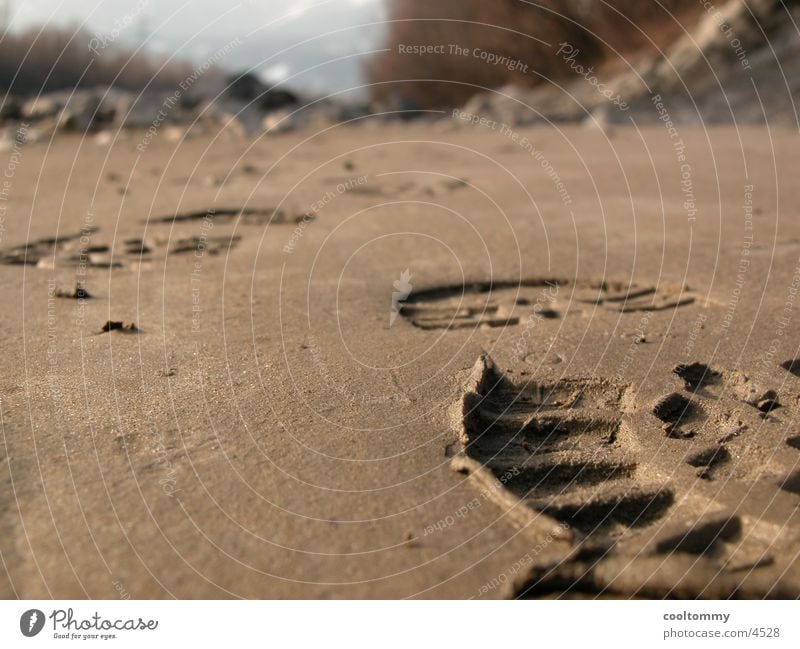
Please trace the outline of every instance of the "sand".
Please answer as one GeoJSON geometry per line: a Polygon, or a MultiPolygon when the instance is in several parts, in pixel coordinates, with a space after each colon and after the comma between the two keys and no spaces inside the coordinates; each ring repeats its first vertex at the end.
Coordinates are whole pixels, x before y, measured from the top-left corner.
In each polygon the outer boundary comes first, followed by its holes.
{"type": "Polygon", "coordinates": [[[800,236],[797,133],[788,129],[678,127],[677,138],[661,126],[603,131],[553,125],[515,130],[441,122],[342,127],[247,140],[224,134],[169,143],[158,137],[140,153],[135,134],[107,145],[69,136],[22,147],[8,168],[0,241],[0,276],[3,281],[0,479],[0,596],[29,598],[494,598],[518,596],[797,596],[800,592],[798,366],[800,236]]]}

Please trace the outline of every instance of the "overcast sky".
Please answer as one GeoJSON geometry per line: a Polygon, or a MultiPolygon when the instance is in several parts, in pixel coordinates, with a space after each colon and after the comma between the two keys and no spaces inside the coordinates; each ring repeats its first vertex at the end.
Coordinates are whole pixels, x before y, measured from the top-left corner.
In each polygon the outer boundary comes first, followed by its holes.
{"type": "Polygon", "coordinates": [[[238,37],[239,41],[220,64],[225,68],[237,71],[255,66],[266,77],[274,81],[284,80],[294,87],[315,92],[334,91],[360,83],[359,72],[364,53],[380,47],[383,28],[379,25],[364,27],[356,26],[383,20],[382,0],[234,0],[230,3],[217,0],[0,0],[0,7],[7,1],[10,5],[11,28],[15,31],[47,24],[73,28],[82,24],[92,36],[110,38],[127,47],[137,46],[146,38],[149,51],[163,55],[174,56],[200,63],[238,37]]]}

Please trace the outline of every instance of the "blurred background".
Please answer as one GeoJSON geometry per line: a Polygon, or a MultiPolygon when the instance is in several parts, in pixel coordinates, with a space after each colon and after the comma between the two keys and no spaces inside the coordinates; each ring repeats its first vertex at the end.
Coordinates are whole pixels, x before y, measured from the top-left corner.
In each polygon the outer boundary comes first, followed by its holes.
{"type": "Polygon", "coordinates": [[[229,126],[234,132],[283,131],[319,121],[334,122],[379,116],[384,119],[437,118],[456,106],[514,124],[548,121],[650,122],[659,119],[649,100],[656,94],[669,99],[675,120],[712,123],[781,121],[798,125],[795,99],[800,91],[798,0],[492,0],[431,1],[427,0],[251,0],[229,4],[198,0],[0,0],[0,86],[4,89],[0,117],[4,124],[37,123],[34,133],[148,127],[169,99],[169,122],[229,126]]]}
{"type": "MultiPolygon", "coordinates": [[[[206,0],[74,0],[0,0],[0,18],[4,42],[2,67],[4,88],[22,58],[11,45],[25,53],[31,43],[46,50],[52,60],[45,60],[45,53],[32,52],[39,66],[50,67],[55,63],[54,55],[64,49],[73,72],[81,71],[74,66],[88,63],[88,41],[96,37],[105,50],[119,56],[137,52],[148,56],[151,62],[178,61],[201,64],[216,51],[238,38],[242,42],[219,63],[221,68],[230,71],[251,69],[266,80],[277,84],[298,73],[294,84],[314,94],[357,85],[361,77],[358,56],[376,47],[381,35],[381,26],[360,25],[382,21],[385,8],[380,0],[348,0],[324,1],[270,0],[223,3],[206,0]],[[310,69],[322,63],[324,68],[310,69]]],[[[66,75],[57,79],[31,78],[26,84],[32,87],[38,81],[49,87],[66,84],[66,75]]],[[[90,71],[85,84],[96,80],[109,81],[102,74],[107,66],[97,65],[102,71],[90,71]]],[[[131,83],[131,77],[125,77],[122,83],[131,83]]]]}

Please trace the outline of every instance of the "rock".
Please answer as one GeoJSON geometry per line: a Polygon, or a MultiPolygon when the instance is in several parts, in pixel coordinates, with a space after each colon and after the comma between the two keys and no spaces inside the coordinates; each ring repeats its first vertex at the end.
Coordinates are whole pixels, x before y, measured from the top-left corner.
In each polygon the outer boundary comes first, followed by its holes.
{"type": "Polygon", "coordinates": [[[11,132],[5,129],[0,133],[0,153],[7,153],[14,150],[14,146],[18,143],[17,142],[11,132]]]}
{"type": "Polygon", "coordinates": [[[248,136],[249,132],[245,125],[236,115],[220,112],[218,116],[217,128],[223,130],[230,135],[239,138],[245,138],[248,136]]]}
{"type": "Polygon", "coordinates": [[[14,96],[8,95],[0,101],[0,123],[10,120],[19,120],[22,116],[22,102],[14,96]]]}
{"type": "Polygon", "coordinates": [[[63,289],[56,289],[54,293],[55,297],[70,299],[76,299],[81,300],[90,299],[93,297],[85,288],[82,282],[77,282],[73,290],[71,291],[67,291],[63,289]]]}
{"type": "Polygon", "coordinates": [[[583,120],[582,125],[587,130],[602,132],[607,137],[613,137],[614,131],[609,116],[609,106],[601,106],[593,111],[583,120]]]}
{"type": "Polygon", "coordinates": [[[106,146],[110,145],[113,141],[114,135],[109,131],[101,131],[96,134],[94,138],[94,142],[99,146],[106,146]]]}
{"type": "Polygon", "coordinates": [[[54,96],[44,95],[25,101],[21,108],[21,118],[26,121],[36,121],[48,118],[53,118],[57,116],[63,108],[63,103],[57,101],[54,96]]]}
{"type": "Polygon", "coordinates": [[[790,10],[776,0],[753,0],[747,3],[736,0],[729,0],[716,9],[705,13],[694,28],[666,49],[665,56],[652,57],[640,70],[641,78],[631,71],[619,75],[612,83],[632,108],[631,112],[637,122],[654,123],[660,116],[653,110],[652,97],[660,94],[664,99],[673,121],[687,123],[728,123],[733,122],[758,123],[780,121],[794,123],[798,90],[786,88],[786,79],[795,77],[799,73],[800,47],[794,25],[800,17],[800,10],[794,5],[790,10]],[[761,97],[770,96],[770,101],[760,102],[753,89],[754,80],[761,97]]]}
{"type": "Polygon", "coordinates": [[[267,86],[254,74],[249,72],[245,72],[240,74],[234,74],[227,77],[225,81],[226,84],[224,92],[229,97],[247,102],[251,102],[255,100],[263,93],[267,90],[267,86]]]}
{"type": "Polygon", "coordinates": [[[59,125],[61,129],[79,132],[85,132],[104,128],[115,121],[120,97],[116,94],[104,89],[78,91],[71,97],[60,114],[59,125]]]}
{"type": "Polygon", "coordinates": [[[98,333],[105,333],[113,331],[117,331],[125,333],[139,333],[140,331],[134,322],[126,325],[121,321],[107,321],[103,326],[98,333]]]}
{"type": "MultiPolygon", "coordinates": [[[[464,112],[511,126],[519,126],[540,122],[574,122],[609,133],[612,124],[656,123],[661,117],[653,105],[653,97],[661,95],[672,120],[677,123],[762,123],[766,120],[796,126],[796,105],[800,98],[800,87],[785,81],[800,76],[800,43],[795,26],[800,18],[800,6],[787,7],[777,0],[729,0],[702,14],[696,24],[659,54],[644,54],[632,65],[604,66],[602,74],[596,71],[597,84],[580,74],[567,75],[556,84],[544,83],[532,88],[505,87],[473,96],[462,108],[464,112]],[[770,97],[769,101],[760,101],[753,88],[755,81],[761,98],[770,97]],[[598,90],[600,82],[606,90],[605,95],[598,90]]],[[[453,119],[455,128],[470,127],[470,121],[453,119]]]]}
{"type": "Polygon", "coordinates": [[[288,110],[270,112],[262,121],[262,128],[266,131],[274,134],[291,132],[297,129],[300,125],[300,120],[288,110]]]}
{"type": "Polygon", "coordinates": [[[186,137],[187,133],[186,129],[179,126],[169,126],[164,128],[163,134],[164,138],[167,142],[176,143],[181,141],[186,137]]]}
{"type": "Polygon", "coordinates": [[[58,130],[81,132],[102,128],[113,123],[125,99],[131,93],[104,88],[95,88],[51,93],[26,101],[20,111],[20,119],[37,124],[53,122],[58,130]]]}
{"type": "Polygon", "coordinates": [[[298,105],[299,99],[295,94],[287,90],[272,88],[265,84],[253,73],[248,72],[241,74],[231,75],[226,80],[225,94],[228,98],[238,100],[255,106],[263,111],[270,111],[298,105]]]}
{"type": "Polygon", "coordinates": [[[263,95],[258,102],[258,106],[263,110],[270,111],[287,107],[298,106],[298,97],[289,91],[278,89],[270,89],[263,95]]]}
{"type": "Polygon", "coordinates": [[[28,129],[25,135],[25,142],[30,143],[36,143],[50,140],[54,136],[57,131],[57,122],[55,118],[48,118],[37,123],[35,127],[33,126],[28,129]]]}

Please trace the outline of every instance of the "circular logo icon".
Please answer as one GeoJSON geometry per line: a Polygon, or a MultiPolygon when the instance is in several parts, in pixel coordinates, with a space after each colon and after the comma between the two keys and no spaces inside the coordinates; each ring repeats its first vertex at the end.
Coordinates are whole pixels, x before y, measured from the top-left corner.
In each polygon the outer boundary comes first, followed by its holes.
{"type": "Polygon", "coordinates": [[[43,628],[45,621],[44,613],[40,610],[36,609],[31,609],[26,611],[21,615],[20,622],[20,629],[23,635],[27,637],[32,637],[37,635],[43,628]]]}

